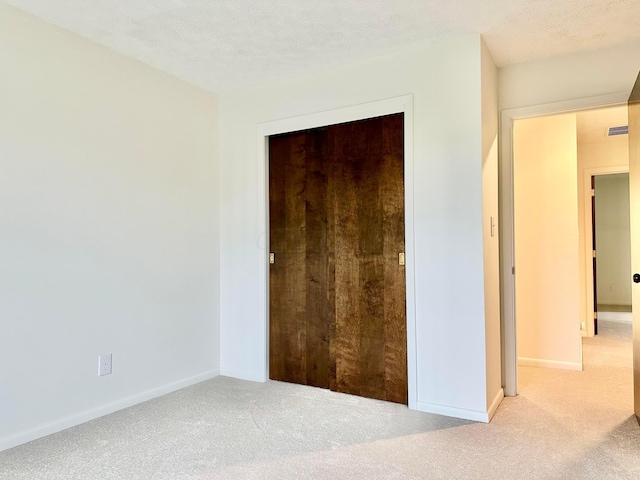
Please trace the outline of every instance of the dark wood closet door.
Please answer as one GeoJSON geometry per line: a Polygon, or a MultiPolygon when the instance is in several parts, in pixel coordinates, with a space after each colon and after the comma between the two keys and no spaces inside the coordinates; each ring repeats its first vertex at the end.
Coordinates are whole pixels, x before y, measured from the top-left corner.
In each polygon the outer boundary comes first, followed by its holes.
{"type": "Polygon", "coordinates": [[[271,265],[270,290],[270,377],[274,379],[319,386],[342,392],[407,404],[405,273],[398,256],[404,251],[403,117],[399,114],[270,138],[270,199],[271,251],[275,253],[275,263],[271,265]]]}
{"type": "Polygon", "coordinates": [[[333,389],[337,391],[407,404],[405,273],[404,266],[399,265],[399,253],[404,253],[403,118],[401,114],[363,121],[334,126],[329,131],[329,162],[336,168],[332,180],[337,194],[335,198],[335,270],[336,308],[335,353],[336,374],[333,389]]]}
{"type": "Polygon", "coordinates": [[[326,130],[316,130],[271,137],[269,142],[270,172],[270,249],[275,255],[274,263],[270,267],[270,379],[329,388],[329,348],[330,326],[334,323],[333,256],[330,252],[327,217],[330,210],[327,193],[326,130]]]}

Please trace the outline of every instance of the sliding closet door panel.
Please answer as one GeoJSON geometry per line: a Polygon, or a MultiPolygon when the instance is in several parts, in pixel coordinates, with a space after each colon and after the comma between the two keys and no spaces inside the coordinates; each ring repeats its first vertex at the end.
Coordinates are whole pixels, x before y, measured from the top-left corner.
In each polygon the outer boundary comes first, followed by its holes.
{"type": "Polygon", "coordinates": [[[337,194],[335,198],[336,242],[335,268],[336,276],[336,327],[335,331],[336,391],[405,403],[407,398],[406,353],[406,320],[404,267],[398,264],[398,254],[404,252],[403,120],[401,114],[335,126],[329,130],[329,162],[334,166],[335,174],[332,178],[337,194]]]}
{"type": "Polygon", "coordinates": [[[303,196],[305,185],[305,163],[304,146],[306,138],[304,134],[284,136],[270,139],[270,248],[275,254],[275,262],[270,269],[270,318],[278,321],[270,321],[270,378],[297,383],[306,383],[306,331],[305,252],[306,237],[305,232],[305,204],[303,196]]]}
{"type": "Polygon", "coordinates": [[[322,158],[323,143],[321,130],[271,137],[270,142],[270,249],[275,255],[275,261],[270,266],[270,379],[324,387],[329,388],[329,328],[330,314],[333,310],[331,302],[332,277],[329,270],[326,227],[327,192],[326,163],[322,158]]]}

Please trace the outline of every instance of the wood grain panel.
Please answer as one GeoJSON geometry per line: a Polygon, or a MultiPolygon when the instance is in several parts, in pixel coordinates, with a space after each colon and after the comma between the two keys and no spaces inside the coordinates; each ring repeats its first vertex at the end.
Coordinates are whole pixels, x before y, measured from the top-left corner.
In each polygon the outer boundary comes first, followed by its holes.
{"type": "Polygon", "coordinates": [[[345,132],[359,141],[352,144],[359,174],[358,197],[358,232],[360,249],[357,253],[360,269],[359,273],[360,331],[360,395],[371,398],[386,399],[384,374],[385,370],[384,354],[386,341],[384,328],[385,320],[384,310],[383,205],[383,199],[380,194],[380,186],[385,180],[381,176],[382,158],[382,127],[381,118],[352,124],[349,128],[357,131],[345,132]]]}
{"type": "Polygon", "coordinates": [[[358,212],[359,196],[358,186],[359,182],[359,166],[351,151],[347,126],[333,126],[328,133],[328,141],[329,145],[328,160],[332,167],[334,174],[330,180],[333,185],[335,215],[335,267],[336,313],[334,335],[331,339],[332,351],[335,361],[335,372],[336,378],[332,389],[341,392],[360,395],[360,328],[361,306],[359,292],[360,277],[358,212]]]}
{"type": "Polygon", "coordinates": [[[325,147],[323,160],[325,160],[327,176],[327,244],[328,260],[327,262],[328,274],[332,281],[328,287],[327,294],[331,303],[330,308],[327,314],[328,322],[329,354],[329,363],[328,367],[329,383],[329,388],[334,391],[338,390],[337,381],[337,374],[336,353],[337,349],[336,338],[336,320],[338,305],[337,307],[336,284],[337,280],[336,259],[337,246],[336,241],[336,223],[337,219],[336,196],[342,193],[336,190],[336,183],[334,180],[339,173],[336,163],[331,160],[331,143],[327,129],[324,133],[324,143],[325,147]]]}
{"type": "Polygon", "coordinates": [[[270,190],[270,248],[276,255],[276,260],[270,271],[270,318],[278,320],[270,322],[270,379],[306,384],[306,217],[305,198],[306,176],[306,136],[303,132],[270,139],[270,187],[281,193],[270,190]]]}
{"type": "MultiPolygon", "coordinates": [[[[355,254],[359,262],[357,300],[360,305],[360,315],[359,319],[360,341],[359,372],[358,385],[353,387],[364,397],[385,399],[384,370],[384,276],[382,199],[379,194],[381,179],[380,171],[382,155],[382,132],[380,118],[341,126],[342,133],[350,151],[350,158],[357,173],[354,187],[358,190],[355,234],[358,239],[358,250],[355,254]]],[[[345,322],[354,321],[346,317],[345,322]]],[[[336,136],[341,130],[336,128],[336,136]]]]}
{"type": "Polygon", "coordinates": [[[326,157],[327,144],[326,139],[326,130],[317,129],[307,133],[306,174],[306,320],[306,384],[329,389],[329,347],[330,325],[334,320],[334,276],[329,263],[330,257],[328,243],[328,219],[332,210],[328,197],[328,177],[326,157]]]}
{"type": "Polygon", "coordinates": [[[384,248],[384,283],[385,287],[384,300],[385,334],[385,384],[386,400],[406,404],[408,400],[407,383],[406,295],[406,284],[405,267],[398,264],[398,254],[405,251],[404,194],[404,163],[403,159],[404,145],[403,133],[404,129],[404,120],[402,115],[383,117],[383,162],[381,172],[383,179],[380,195],[384,200],[383,210],[384,248]]]}

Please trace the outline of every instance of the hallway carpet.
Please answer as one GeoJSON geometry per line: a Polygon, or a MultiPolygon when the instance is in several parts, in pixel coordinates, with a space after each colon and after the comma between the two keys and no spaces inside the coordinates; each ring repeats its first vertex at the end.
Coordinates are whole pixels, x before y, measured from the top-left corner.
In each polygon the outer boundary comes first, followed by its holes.
{"type": "Polygon", "coordinates": [[[1,453],[0,458],[0,480],[75,479],[394,479],[640,479],[640,429],[632,412],[631,325],[602,322],[599,336],[584,340],[584,372],[520,367],[520,396],[504,400],[490,425],[410,411],[403,406],[279,382],[261,384],[219,377],[1,453]]]}

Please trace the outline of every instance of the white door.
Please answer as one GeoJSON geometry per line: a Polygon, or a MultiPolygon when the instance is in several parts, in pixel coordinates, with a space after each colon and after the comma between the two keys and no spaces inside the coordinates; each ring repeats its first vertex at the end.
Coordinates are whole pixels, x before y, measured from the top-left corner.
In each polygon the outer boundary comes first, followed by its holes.
{"type": "Polygon", "coordinates": [[[636,417],[640,423],[640,75],[639,75],[629,100],[628,112],[629,118],[629,180],[630,196],[631,258],[634,284],[632,290],[633,330],[633,360],[634,382],[634,408],[636,417]]]}

